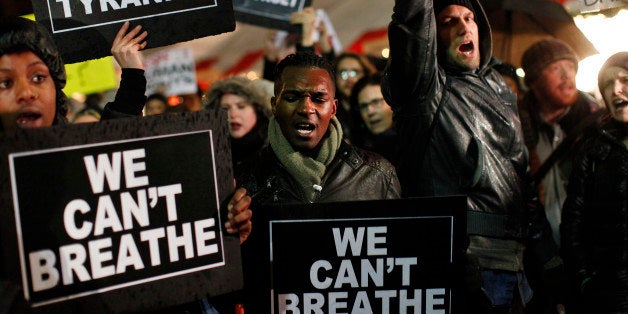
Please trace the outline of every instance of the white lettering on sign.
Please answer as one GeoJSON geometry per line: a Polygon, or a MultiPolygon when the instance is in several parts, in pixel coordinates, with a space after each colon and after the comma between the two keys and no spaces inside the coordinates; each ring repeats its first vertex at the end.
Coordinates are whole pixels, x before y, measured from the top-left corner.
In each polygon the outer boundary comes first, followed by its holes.
{"type": "Polygon", "coordinates": [[[275,5],[279,5],[281,6],[293,8],[296,6],[297,2],[297,0],[256,0],[257,2],[268,3],[275,5]]]}
{"type": "MultiPolygon", "coordinates": [[[[101,10],[98,12],[108,12],[110,9],[114,11],[128,8],[129,6],[138,7],[142,6],[151,5],[150,0],[95,0],[100,4],[95,6],[101,10]]],[[[71,18],[73,14],[70,3],[72,1],[77,1],[75,0],[56,0],[56,2],[61,2],[63,9],[64,13],[64,17],[71,18]]],[[[84,13],[85,15],[89,15],[94,13],[94,9],[93,0],[79,0],[83,6],[84,11],[79,13],[84,13]]],[[[161,3],[164,1],[168,2],[172,0],[153,0],[154,3],[161,3]]]]}
{"type": "Polygon", "coordinates": [[[309,313],[416,313],[445,314],[446,288],[413,289],[412,275],[418,273],[418,257],[388,257],[387,236],[387,226],[365,226],[359,227],[331,228],[336,254],[340,259],[320,259],[313,262],[309,271],[309,277],[312,287],[318,291],[307,291],[296,293],[278,293],[277,298],[279,313],[294,314],[309,313]]]}
{"type": "Polygon", "coordinates": [[[446,290],[442,288],[431,288],[427,289],[376,290],[374,294],[370,296],[366,291],[357,291],[353,297],[347,292],[337,291],[322,293],[303,293],[301,296],[293,293],[278,295],[278,305],[279,313],[291,314],[312,313],[320,314],[327,313],[380,313],[384,314],[393,313],[445,314],[445,310],[437,308],[443,306],[445,300],[446,290]],[[391,303],[395,301],[398,305],[398,309],[392,308],[391,303]]]}
{"type": "Polygon", "coordinates": [[[57,255],[53,250],[47,249],[36,251],[29,253],[29,265],[32,285],[35,292],[50,289],[60,285],[72,285],[76,279],[81,282],[123,274],[129,271],[142,269],[149,265],[156,268],[162,264],[161,254],[159,248],[160,244],[168,249],[169,263],[180,261],[179,251],[182,247],[186,259],[218,253],[218,246],[215,242],[216,236],[216,228],[215,219],[209,218],[188,223],[179,226],[175,225],[146,230],[139,233],[139,240],[129,233],[121,235],[119,245],[114,246],[112,238],[108,237],[91,240],[85,244],[76,243],[60,246],[57,255]],[[148,256],[141,257],[140,250],[148,251],[148,256]]]}

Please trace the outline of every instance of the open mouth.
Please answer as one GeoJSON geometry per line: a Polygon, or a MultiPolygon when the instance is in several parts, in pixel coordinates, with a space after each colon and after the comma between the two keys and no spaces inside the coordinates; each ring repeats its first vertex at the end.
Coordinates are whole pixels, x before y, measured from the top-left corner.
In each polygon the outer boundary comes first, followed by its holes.
{"type": "Polygon", "coordinates": [[[613,101],[613,106],[614,106],[616,110],[623,109],[623,108],[628,107],[628,100],[619,100],[614,102],[613,101]]]}
{"type": "Polygon", "coordinates": [[[238,129],[242,126],[240,124],[236,123],[230,123],[230,128],[233,130],[240,130],[238,129]]]}
{"type": "Polygon", "coordinates": [[[474,49],[474,45],[473,42],[469,41],[460,45],[458,49],[459,52],[464,55],[469,56],[473,53],[474,49]]]}
{"type": "Polygon", "coordinates": [[[18,126],[22,126],[27,127],[34,123],[41,118],[41,114],[37,113],[25,112],[26,113],[21,113],[17,118],[17,122],[18,126]]]}
{"type": "Polygon", "coordinates": [[[314,124],[308,123],[296,123],[294,126],[296,133],[300,136],[305,137],[309,135],[313,132],[315,128],[314,124]]]}

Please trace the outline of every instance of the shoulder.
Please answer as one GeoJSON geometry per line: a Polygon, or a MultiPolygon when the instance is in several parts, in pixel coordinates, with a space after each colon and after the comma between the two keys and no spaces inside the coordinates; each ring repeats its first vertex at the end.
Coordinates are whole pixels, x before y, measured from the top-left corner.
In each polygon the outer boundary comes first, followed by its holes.
{"type": "Polygon", "coordinates": [[[362,167],[370,168],[371,169],[382,174],[387,177],[394,176],[396,177],[396,172],[394,166],[386,159],[382,156],[374,152],[368,151],[354,146],[343,141],[338,152],[340,154],[340,158],[351,167],[357,170],[362,167]]]}

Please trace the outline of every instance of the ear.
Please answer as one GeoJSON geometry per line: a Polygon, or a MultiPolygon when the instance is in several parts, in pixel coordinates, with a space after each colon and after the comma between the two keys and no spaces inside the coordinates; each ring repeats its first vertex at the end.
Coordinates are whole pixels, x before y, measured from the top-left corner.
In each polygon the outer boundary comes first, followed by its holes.
{"type": "Polygon", "coordinates": [[[336,98],[334,98],[332,104],[332,116],[335,116],[336,114],[338,103],[338,99],[336,98]]]}

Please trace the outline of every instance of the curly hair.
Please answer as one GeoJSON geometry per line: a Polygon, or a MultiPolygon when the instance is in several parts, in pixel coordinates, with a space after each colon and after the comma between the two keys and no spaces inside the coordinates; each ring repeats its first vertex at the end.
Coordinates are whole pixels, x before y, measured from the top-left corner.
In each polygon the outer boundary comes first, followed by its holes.
{"type": "Polygon", "coordinates": [[[272,114],[270,108],[262,91],[250,80],[244,77],[237,76],[235,77],[231,77],[218,81],[212,85],[203,99],[203,108],[211,109],[220,107],[220,101],[223,95],[228,94],[233,94],[244,98],[247,102],[251,103],[259,119],[262,117],[269,118],[272,114]]]}
{"type": "Polygon", "coordinates": [[[14,54],[28,51],[32,52],[36,55],[45,63],[49,70],[55,86],[56,92],[56,115],[53,124],[60,124],[67,123],[66,112],[67,114],[67,98],[62,90],[66,83],[66,75],[64,65],[58,49],[49,33],[43,26],[36,22],[20,17],[5,17],[0,22],[0,56],[7,54],[14,54]]]}

